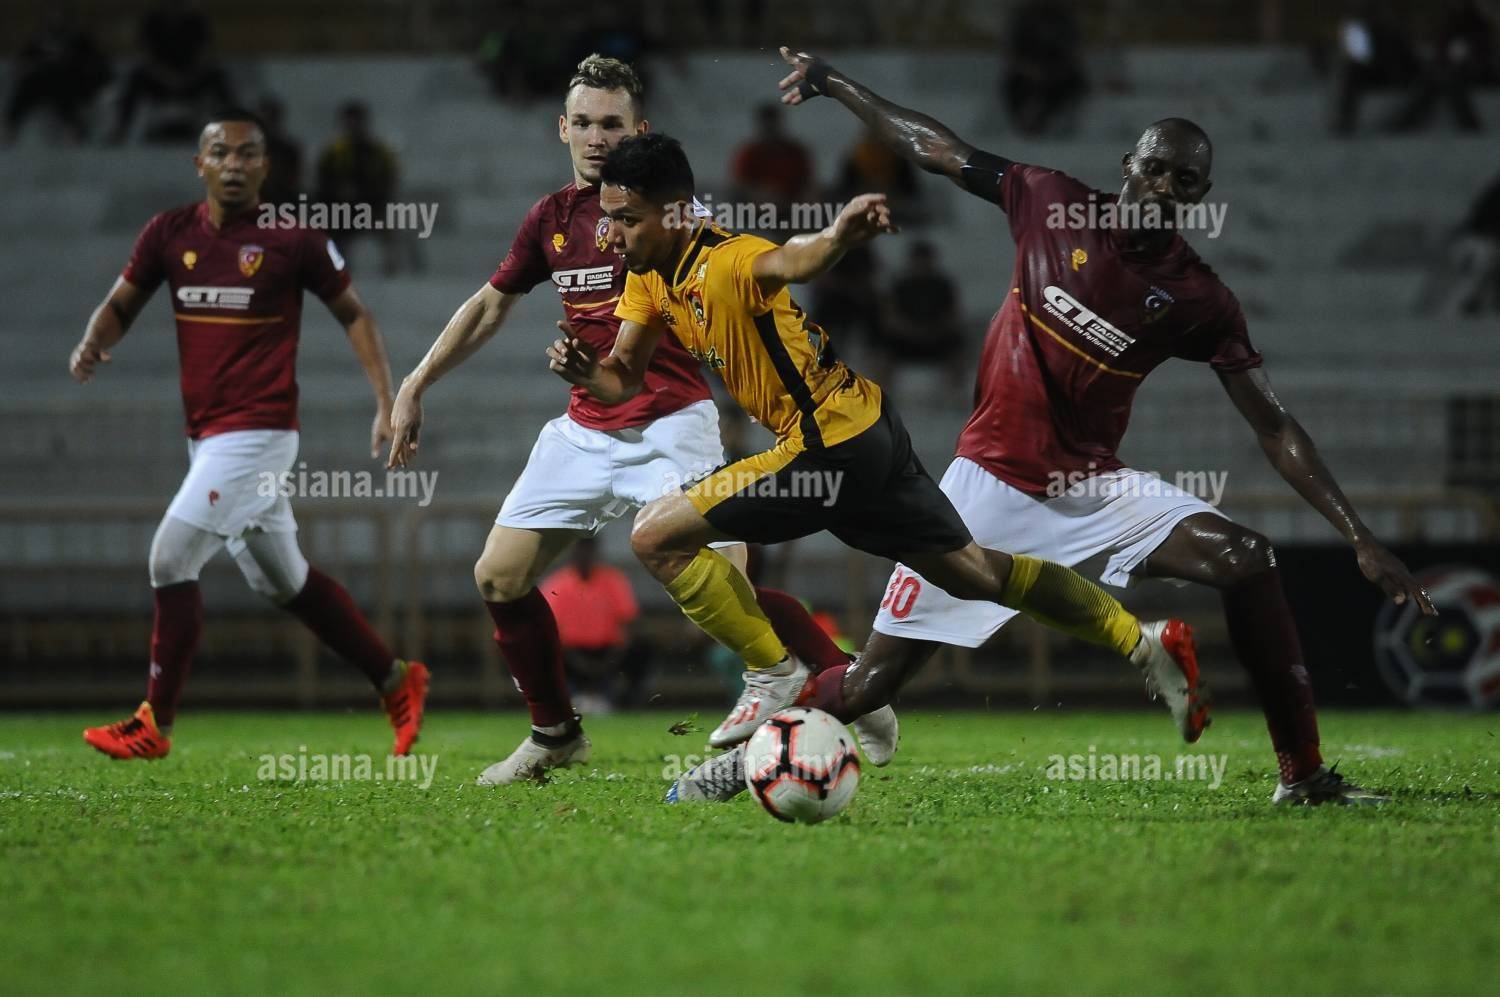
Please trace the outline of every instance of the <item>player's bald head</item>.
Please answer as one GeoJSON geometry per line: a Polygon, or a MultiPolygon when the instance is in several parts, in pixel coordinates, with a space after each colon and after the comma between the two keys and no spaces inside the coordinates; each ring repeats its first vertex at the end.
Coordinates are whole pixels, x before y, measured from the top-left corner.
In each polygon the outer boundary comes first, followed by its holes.
{"type": "Polygon", "coordinates": [[[1179,165],[1191,166],[1207,177],[1211,169],[1213,154],[1212,143],[1204,129],[1189,119],[1178,117],[1168,117],[1154,122],[1147,126],[1137,141],[1134,151],[1136,159],[1151,154],[1179,165]]]}

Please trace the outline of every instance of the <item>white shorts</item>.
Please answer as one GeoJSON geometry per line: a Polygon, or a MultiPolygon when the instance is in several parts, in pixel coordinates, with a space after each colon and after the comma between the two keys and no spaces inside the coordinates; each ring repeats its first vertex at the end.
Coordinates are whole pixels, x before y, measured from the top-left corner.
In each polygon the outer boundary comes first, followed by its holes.
{"type": "Polygon", "coordinates": [[[595,534],[608,523],[709,472],[724,463],[717,409],[712,400],[703,400],[644,425],[620,430],[600,430],[583,427],[564,414],[544,425],[524,469],[503,504],[495,522],[503,526],[533,530],[568,529],[595,534]]]}
{"type": "Polygon", "coordinates": [[[225,433],[188,441],[190,468],[166,514],[198,528],[232,540],[252,530],[273,533],[295,532],[297,528],[289,499],[279,486],[283,474],[291,469],[299,448],[299,433],[291,430],[246,430],[225,433]]]}
{"type": "MultiPolygon", "coordinates": [[[[1007,484],[973,462],[960,456],[951,463],[940,484],[980,546],[1045,559],[1071,568],[1102,552],[1111,554],[1100,581],[1125,588],[1132,580],[1132,573],[1184,518],[1203,513],[1222,516],[1213,506],[1151,474],[1128,469],[1094,475],[1059,497],[1037,499],[1007,484]]],[[[891,576],[873,628],[884,634],[978,648],[1018,612],[986,601],[957,600],[901,564],[891,576]]]]}

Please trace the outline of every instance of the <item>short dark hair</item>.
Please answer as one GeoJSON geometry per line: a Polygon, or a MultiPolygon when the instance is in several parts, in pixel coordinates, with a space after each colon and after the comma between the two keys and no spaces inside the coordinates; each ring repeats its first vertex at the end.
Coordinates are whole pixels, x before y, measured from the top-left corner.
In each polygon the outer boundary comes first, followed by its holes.
{"type": "Polygon", "coordinates": [[[607,156],[601,170],[601,182],[631,189],[650,201],[663,204],[693,198],[695,184],[692,169],[680,142],[662,133],[649,132],[622,140],[607,156]]]}
{"type": "Polygon", "coordinates": [[[634,112],[638,119],[642,114],[644,89],[639,76],[629,64],[614,58],[594,53],[581,60],[568,84],[567,93],[571,94],[574,87],[581,86],[607,91],[624,90],[631,99],[634,112]]]}
{"type": "Polygon", "coordinates": [[[204,124],[205,129],[210,124],[218,123],[241,122],[252,124],[260,130],[263,136],[268,135],[269,131],[265,123],[259,115],[246,108],[235,106],[230,106],[219,109],[208,117],[204,124]]]}

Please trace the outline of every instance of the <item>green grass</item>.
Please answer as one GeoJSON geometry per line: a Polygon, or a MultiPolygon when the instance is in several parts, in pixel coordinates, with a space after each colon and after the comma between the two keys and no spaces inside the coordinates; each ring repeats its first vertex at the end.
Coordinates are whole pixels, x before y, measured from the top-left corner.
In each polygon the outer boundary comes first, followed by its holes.
{"type": "Polygon", "coordinates": [[[694,808],[661,805],[663,754],[701,750],[702,736],[669,736],[673,715],[651,714],[591,721],[596,768],[541,784],[486,791],[470,784],[477,771],[510,750],[525,726],[517,715],[433,714],[421,749],[438,757],[434,783],[260,781],[262,753],[383,751],[387,736],[377,715],[187,714],[171,758],[151,764],[110,762],[82,745],[80,716],[0,716],[0,895],[3,899],[5,991],[638,993],[1202,992],[1488,992],[1500,943],[1496,717],[1334,714],[1323,718],[1326,753],[1361,782],[1396,794],[1384,809],[1272,810],[1272,764],[1258,715],[1226,713],[1195,750],[1229,756],[1225,783],[1051,782],[1043,774],[1050,754],[1178,752],[1164,718],[1153,714],[907,714],[901,754],[888,770],[870,769],[850,810],[826,825],[784,827],[748,800],[694,808]]]}

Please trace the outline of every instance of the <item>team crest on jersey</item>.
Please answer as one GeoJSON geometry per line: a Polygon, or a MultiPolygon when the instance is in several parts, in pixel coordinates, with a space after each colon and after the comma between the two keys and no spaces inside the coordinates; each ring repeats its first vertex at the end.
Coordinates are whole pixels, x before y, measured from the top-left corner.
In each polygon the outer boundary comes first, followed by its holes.
{"type": "Polygon", "coordinates": [[[1148,324],[1163,318],[1176,299],[1168,291],[1156,286],[1151,286],[1143,299],[1141,320],[1142,324],[1148,324]]]}
{"type": "Polygon", "coordinates": [[[608,248],[608,234],[610,221],[608,217],[604,217],[599,220],[596,226],[595,234],[596,244],[599,251],[604,253],[608,248]]]}
{"type": "Polygon", "coordinates": [[[238,254],[238,263],[240,271],[244,277],[251,277],[257,272],[263,262],[265,254],[264,248],[258,245],[248,244],[240,246],[238,254]]]}
{"type": "Polygon", "coordinates": [[[556,253],[561,253],[566,243],[566,237],[564,233],[553,233],[552,240],[553,248],[556,253]]]}
{"type": "Polygon", "coordinates": [[[186,250],[182,256],[182,263],[187,269],[191,270],[195,267],[198,257],[196,252],[192,250],[186,250]]]}
{"type": "Polygon", "coordinates": [[[697,290],[688,291],[687,298],[688,303],[692,311],[697,324],[701,329],[706,323],[706,315],[704,305],[701,296],[697,290]]]}

